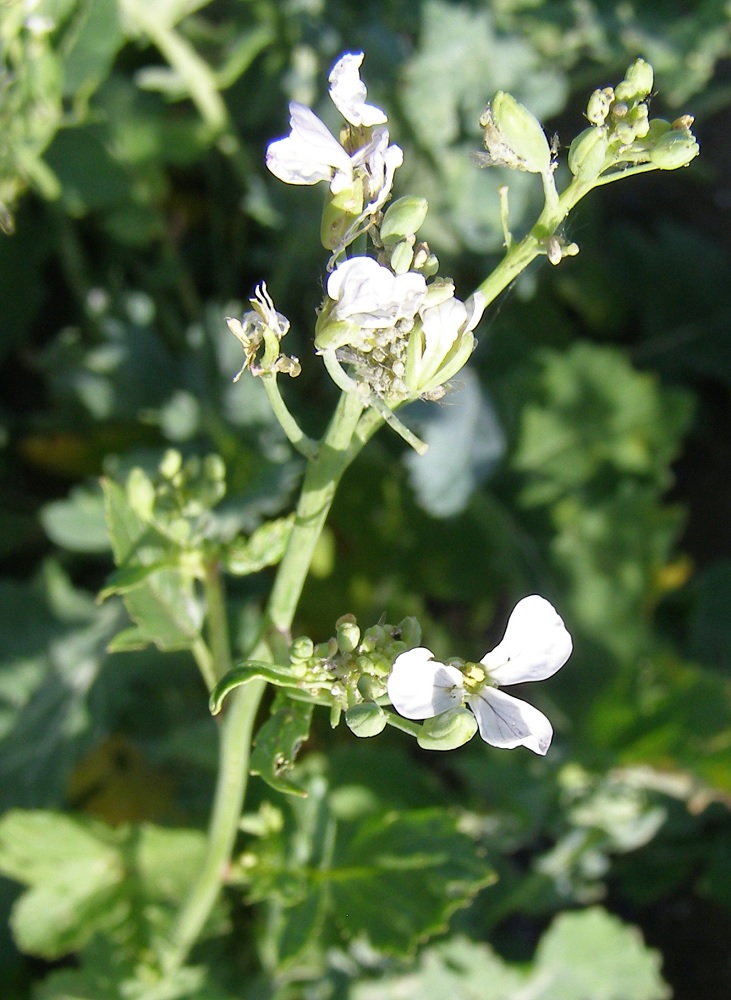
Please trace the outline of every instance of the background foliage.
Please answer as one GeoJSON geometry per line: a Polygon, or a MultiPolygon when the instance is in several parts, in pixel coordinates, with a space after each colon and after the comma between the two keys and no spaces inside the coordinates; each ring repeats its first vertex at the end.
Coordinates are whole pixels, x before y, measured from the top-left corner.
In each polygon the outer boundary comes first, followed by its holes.
{"type": "MultiPolygon", "coordinates": [[[[582,128],[581,110],[591,89],[615,81],[638,54],[654,64],[661,114],[694,113],[703,156],[688,171],[644,177],[593,195],[569,225],[581,255],[525,275],[481,325],[478,351],[451,399],[411,415],[432,446],[426,458],[405,457],[398,439],[382,434],[346,475],[299,613],[300,631],[324,639],[345,610],[366,621],[418,614],[436,654],[479,657],[495,643],[514,598],[536,590],[555,601],[575,638],[575,655],[540,697],[558,732],[547,761],[475,745],[445,756],[408,748],[396,733],[361,742],[319,718],[298,772],[309,798],[272,797],[258,784],[231,884],[196,958],[165,998],[449,996],[531,997],[575,1000],[654,1000],[667,995],[702,1000],[729,992],[727,943],[731,927],[731,530],[729,526],[731,381],[728,102],[731,23],[722,1],[642,4],[524,0],[345,3],[323,0],[17,0],[0,9],[0,352],[0,559],[0,826],[1,906],[11,923],[0,953],[3,996],[114,998],[169,907],[180,899],[200,851],[214,773],[216,732],[189,654],[148,648],[110,654],[107,643],[128,623],[121,603],[94,601],[113,567],[98,477],[157,467],[166,449],[225,459],[226,496],[216,509],[217,536],[227,540],[289,510],[300,469],[253,379],[230,384],[241,355],[223,320],[263,277],[293,326],[289,348],[304,364],[288,395],[306,427],[320,431],[334,394],[310,347],[324,258],[317,241],[320,194],[279,186],[262,165],[265,142],[285,132],[287,99],[319,103],[327,71],[341,51],[363,49],[370,97],[389,112],[393,136],[407,154],[399,185],[430,199],[427,237],[466,296],[501,248],[496,189],[505,177],[473,168],[467,153],[481,142],[476,119],[495,90],[509,90],[567,142],[582,128]],[[429,879],[388,868],[387,856],[420,857],[440,843],[446,858],[428,862],[429,879]],[[366,892],[326,872],[373,859],[366,892]],[[405,929],[396,917],[411,904],[424,920],[405,929]]],[[[267,571],[231,580],[230,621],[240,648],[250,638],[267,584],[267,571]]],[[[510,179],[514,230],[530,218],[536,193],[528,176],[510,179]]]]}

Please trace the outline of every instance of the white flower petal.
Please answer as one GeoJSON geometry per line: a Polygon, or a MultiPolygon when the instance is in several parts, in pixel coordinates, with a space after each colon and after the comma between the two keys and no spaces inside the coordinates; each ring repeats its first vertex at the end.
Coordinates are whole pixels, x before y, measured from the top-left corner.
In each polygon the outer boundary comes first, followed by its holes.
{"type": "Polygon", "coordinates": [[[572,641],[563,621],[554,608],[548,601],[536,594],[521,600],[516,606],[509,619],[504,637],[500,644],[482,658],[481,662],[487,667],[491,680],[500,686],[546,679],[554,674],[565,663],[572,651],[572,641]]]}
{"type": "Polygon", "coordinates": [[[401,319],[412,319],[426,293],[426,283],[422,275],[412,272],[401,275],[395,275],[372,258],[360,256],[351,258],[338,266],[328,279],[327,286],[328,295],[337,303],[333,312],[338,320],[349,320],[366,329],[382,329],[392,326],[401,319]]]}
{"type": "Polygon", "coordinates": [[[551,723],[544,714],[529,704],[495,688],[485,687],[477,694],[469,698],[468,704],[476,716],[480,735],[484,741],[493,746],[509,750],[523,745],[537,754],[545,755],[550,745],[553,734],[551,723]]]}
{"type": "Polygon", "coordinates": [[[431,718],[448,710],[462,705],[464,693],[462,673],[456,668],[434,660],[432,652],[425,647],[417,647],[400,654],[396,659],[387,682],[388,695],[395,710],[405,718],[414,719],[431,718]]]}
{"type": "Polygon", "coordinates": [[[346,53],[334,66],[329,77],[331,99],[345,119],[354,126],[372,126],[387,122],[387,117],[381,109],[366,103],[367,90],[360,78],[359,69],[364,57],[362,53],[346,53]]]}
{"type": "Polygon", "coordinates": [[[333,193],[352,185],[352,164],[349,155],[318,117],[307,106],[292,102],[290,106],[290,135],[269,144],[266,156],[266,165],[273,174],[286,183],[302,185],[311,185],[324,180],[330,182],[333,193]]]}

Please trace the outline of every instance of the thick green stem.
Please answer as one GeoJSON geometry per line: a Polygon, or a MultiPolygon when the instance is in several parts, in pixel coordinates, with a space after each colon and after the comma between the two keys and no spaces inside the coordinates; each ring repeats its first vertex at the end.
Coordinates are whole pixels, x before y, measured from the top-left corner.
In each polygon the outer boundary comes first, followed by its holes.
{"type": "MultiPolygon", "coordinates": [[[[329,427],[316,454],[309,460],[296,513],[295,524],[283,559],[280,564],[265,615],[265,629],[251,656],[257,659],[270,659],[277,646],[287,644],[290,630],[316,545],[327,518],[341,475],[379,424],[372,419],[364,429],[359,429],[363,406],[355,393],[343,393],[329,427]]],[[[255,719],[266,685],[263,681],[253,680],[232,692],[227,700],[220,732],[219,769],[208,836],[207,853],[200,871],[173,927],[170,947],[164,958],[165,970],[181,967],[202,930],[224,882],[243,808],[248,778],[248,765],[255,719]]],[[[222,591],[215,567],[211,567],[206,582],[213,657],[217,676],[228,661],[228,647],[222,591]]]]}

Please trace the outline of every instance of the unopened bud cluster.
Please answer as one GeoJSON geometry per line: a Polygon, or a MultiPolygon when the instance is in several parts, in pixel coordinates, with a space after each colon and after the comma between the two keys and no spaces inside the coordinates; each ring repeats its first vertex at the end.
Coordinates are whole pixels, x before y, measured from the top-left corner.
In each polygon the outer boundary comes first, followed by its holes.
{"type": "Polygon", "coordinates": [[[386,725],[386,716],[379,703],[380,698],[388,701],[386,683],[394,661],[399,654],[420,643],[421,629],[416,619],[408,617],[396,625],[381,623],[361,631],[354,615],[346,614],[336,621],[335,635],[325,642],[316,644],[306,635],[295,639],[290,648],[291,668],[299,686],[315,699],[327,701],[331,706],[331,723],[335,728],[344,712],[346,723],[356,736],[370,737],[379,734],[386,725]]]}
{"type": "Polygon", "coordinates": [[[674,169],[688,164],[699,152],[698,143],[690,130],[693,120],[691,116],[685,116],[672,123],[659,119],[650,119],[647,101],[653,89],[653,71],[651,66],[639,58],[629,68],[623,80],[615,88],[609,87],[595,90],[589,100],[585,114],[591,126],[576,137],[570,147],[568,163],[572,174],[582,182],[591,183],[611,167],[648,163],[660,169],[674,169]]]}

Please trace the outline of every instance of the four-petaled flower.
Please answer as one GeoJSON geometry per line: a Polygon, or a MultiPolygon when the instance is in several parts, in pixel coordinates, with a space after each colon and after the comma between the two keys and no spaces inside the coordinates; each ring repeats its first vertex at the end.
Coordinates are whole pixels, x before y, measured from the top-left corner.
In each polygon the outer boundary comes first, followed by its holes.
{"type": "Polygon", "coordinates": [[[480,735],[487,744],[508,749],[523,746],[543,756],[547,751],[554,733],[549,720],[538,709],[500,690],[501,686],[549,678],[562,667],[572,651],[572,640],[561,618],[551,604],[540,596],[532,595],[521,600],[511,614],[503,640],[477,664],[465,664],[461,667],[436,661],[431,651],[421,646],[402,653],[396,658],[387,685],[392,706],[405,718],[416,719],[431,718],[466,703],[475,715],[480,735]]]}

